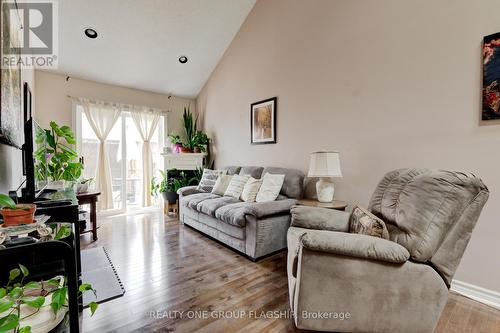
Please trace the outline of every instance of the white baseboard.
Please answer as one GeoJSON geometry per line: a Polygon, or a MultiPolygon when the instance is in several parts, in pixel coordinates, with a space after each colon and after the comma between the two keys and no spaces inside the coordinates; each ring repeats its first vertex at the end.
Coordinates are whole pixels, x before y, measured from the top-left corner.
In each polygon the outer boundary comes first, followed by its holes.
{"type": "Polygon", "coordinates": [[[457,280],[453,280],[451,284],[451,290],[456,292],[462,295],[484,304],[495,308],[500,309],[500,293],[457,280]]]}

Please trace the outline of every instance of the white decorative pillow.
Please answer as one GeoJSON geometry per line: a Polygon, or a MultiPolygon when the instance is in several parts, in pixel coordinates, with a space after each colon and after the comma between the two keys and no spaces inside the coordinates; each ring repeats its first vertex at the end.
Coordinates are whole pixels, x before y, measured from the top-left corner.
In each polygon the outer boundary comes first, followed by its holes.
{"type": "Polygon", "coordinates": [[[225,192],[230,183],[233,176],[231,175],[222,175],[218,177],[212,190],[211,193],[223,196],[225,192]]]}
{"type": "Polygon", "coordinates": [[[256,200],[257,195],[262,184],[262,180],[260,179],[256,179],[252,177],[250,177],[245,185],[241,194],[241,200],[242,200],[246,202],[255,202],[256,200]]]}
{"type": "Polygon", "coordinates": [[[266,173],[262,179],[262,184],[259,190],[256,198],[256,202],[267,202],[276,200],[281,190],[282,186],[284,182],[285,175],[275,174],[266,173]]]}
{"type": "Polygon", "coordinates": [[[231,180],[229,185],[226,190],[223,196],[227,196],[239,199],[242,193],[244,187],[248,180],[249,180],[250,176],[246,175],[234,175],[231,180]]]}
{"type": "Polygon", "coordinates": [[[204,168],[202,177],[199,184],[197,188],[200,191],[207,192],[211,192],[215,184],[218,177],[222,175],[226,174],[226,170],[215,170],[205,169],[204,168]]]}

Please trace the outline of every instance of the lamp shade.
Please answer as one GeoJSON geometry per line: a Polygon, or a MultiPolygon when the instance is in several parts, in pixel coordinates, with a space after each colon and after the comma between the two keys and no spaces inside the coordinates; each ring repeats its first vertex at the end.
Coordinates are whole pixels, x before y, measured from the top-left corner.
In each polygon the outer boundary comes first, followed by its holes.
{"type": "Polygon", "coordinates": [[[310,164],[308,174],[309,177],[342,177],[340,162],[339,152],[331,151],[320,151],[311,153],[310,160],[310,164]]]}

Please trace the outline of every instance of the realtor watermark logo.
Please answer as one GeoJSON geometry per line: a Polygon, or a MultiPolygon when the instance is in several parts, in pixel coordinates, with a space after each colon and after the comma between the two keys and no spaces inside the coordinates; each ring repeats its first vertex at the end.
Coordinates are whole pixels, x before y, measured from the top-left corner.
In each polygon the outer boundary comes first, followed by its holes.
{"type": "Polygon", "coordinates": [[[58,5],[57,1],[49,0],[20,0],[16,1],[2,1],[2,19],[1,30],[2,44],[1,67],[6,69],[17,68],[38,68],[53,69],[57,68],[58,62],[58,21],[58,5]]]}

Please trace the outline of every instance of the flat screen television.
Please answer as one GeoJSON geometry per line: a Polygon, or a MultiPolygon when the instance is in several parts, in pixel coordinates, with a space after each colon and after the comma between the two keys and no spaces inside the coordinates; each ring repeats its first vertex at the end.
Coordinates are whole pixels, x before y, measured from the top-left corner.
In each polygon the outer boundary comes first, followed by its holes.
{"type": "Polygon", "coordinates": [[[22,190],[22,197],[24,202],[34,202],[48,184],[47,159],[45,148],[46,147],[45,130],[39,126],[32,117],[26,121],[24,130],[25,134],[25,143],[23,146],[23,171],[26,178],[26,186],[22,190]]]}

